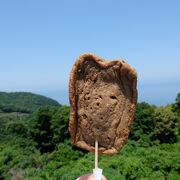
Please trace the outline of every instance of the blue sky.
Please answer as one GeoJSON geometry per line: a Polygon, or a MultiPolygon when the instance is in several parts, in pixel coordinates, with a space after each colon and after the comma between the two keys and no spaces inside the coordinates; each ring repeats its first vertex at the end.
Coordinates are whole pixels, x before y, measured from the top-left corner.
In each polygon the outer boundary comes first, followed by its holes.
{"type": "Polygon", "coordinates": [[[90,52],[109,60],[118,58],[123,59],[134,67],[135,67],[138,73],[138,87],[139,101],[146,101],[153,104],[160,105],[165,105],[173,102],[180,89],[180,0],[114,0],[110,1],[106,0],[78,0],[74,1],[64,0],[31,0],[27,1],[21,0],[2,0],[0,3],[0,91],[29,91],[45,95],[53,98],[64,104],[68,104],[68,89],[69,73],[75,61],[79,55],[86,52],[90,52]]]}

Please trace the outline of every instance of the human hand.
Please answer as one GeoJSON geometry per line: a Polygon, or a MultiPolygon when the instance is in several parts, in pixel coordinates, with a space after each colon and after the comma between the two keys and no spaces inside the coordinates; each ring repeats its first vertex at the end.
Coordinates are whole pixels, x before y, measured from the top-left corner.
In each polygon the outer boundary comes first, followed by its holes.
{"type": "MultiPolygon", "coordinates": [[[[95,180],[95,178],[93,174],[94,173],[90,173],[85,175],[84,175],[80,177],[77,179],[75,180],[95,180]]],[[[102,175],[102,176],[101,180],[107,180],[105,176],[102,175]]]]}

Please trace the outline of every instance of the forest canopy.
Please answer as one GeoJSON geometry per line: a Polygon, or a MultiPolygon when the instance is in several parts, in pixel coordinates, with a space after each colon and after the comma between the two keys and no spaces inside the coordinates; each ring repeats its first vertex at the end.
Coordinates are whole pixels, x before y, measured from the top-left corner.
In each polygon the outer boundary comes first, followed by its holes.
{"type": "Polygon", "coordinates": [[[54,106],[59,106],[59,104],[58,102],[54,100],[41,95],[34,94],[29,92],[9,92],[11,93],[4,92],[0,92],[0,112],[15,112],[30,113],[34,112],[36,110],[41,107],[45,105],[54,106]]]}
{"type": "MultiPolygon", "coordinates": [[[[73,180],[84,174],[92,171],[94,164],[94,156],[93,154],[77,148],[71,143],[68,127],[70,107],[61,105],[52,99],[30,93],[0,93],[0,179],[38,179],[48,179],[73,180]]],[[[138,103],[134,120],[128,142],[119,154],[112,156],[101,155],[99,161],[99,165],[103,170],[105,176],[109,179],[115,180],[124,179],[180,179],[180,150],[179,134],[180,130],[180,92],[176,97],[175,102],[166,106],[158,107],[151,105],[146,102],[138,103]]]]}

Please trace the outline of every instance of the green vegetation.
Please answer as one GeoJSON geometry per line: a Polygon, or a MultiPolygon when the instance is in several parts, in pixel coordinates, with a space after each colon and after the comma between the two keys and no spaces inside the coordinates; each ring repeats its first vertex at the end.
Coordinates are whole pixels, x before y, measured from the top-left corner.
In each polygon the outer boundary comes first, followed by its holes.
{"type": "Polygon", "coordinates": [[[58,143],[64,142],[64,140],[69,138],[68,127],[69,116],[70,108],[67,106],[62,106],[58,108],[53,108],[46,106],[42,108],[41,108],[35,113],[30,122],[31,123],[29,127],[30,127],[29,132],[30,130],[30,137],[38,144],[38,148],[42,153],[46,152],[50,152],[54,150],[54,149],[58,143]]]}
{"type": "Polygon", "coordinates": [[[56,101],[49,98],[31,93],[25,92],[14,92],[12,93],[0,92],[0,112],[15,112],[30,113],[34,112],[36,110],[40,107],[45,106],[43,105],[55,106],[59,106],[59,103],[56,101]]]}
{"type": "MultiPolygon", "coordinates": [[[[24,95],[22,95],[23,99],[16,96],[15,100],[8,97],[7,100],[1,96],[1,102],[0,125],[0,180],[16,179],[19,180],[23,179],[32,180],[73,180],[82,175],[92,171],[94,164],[94,154],[85,151],[77,148],[71,144],[70,137],[68,131],[68,125],[70,108],[67,106],[62,106],[54,101],[44,97],[46,103],[42,103],[42,98],[36,97],[30,104],[26,102],[24,95]]],[[[119,154],[111,156],[101,155],[99,160],[99,164],[108,180],[133,180],[137,179],[144,180],[152,180],[156,179],[163,180],[175,180],[180,179],[180,156],[179,127],[180,115],[179,110],[180,94],[178,94],[175,103],[164,107],[156,107],[144,102],[138,104],[135,118],[128,142],[119,154]]],[[[29,96],[33,95],[28,93],[29,96]]]]}

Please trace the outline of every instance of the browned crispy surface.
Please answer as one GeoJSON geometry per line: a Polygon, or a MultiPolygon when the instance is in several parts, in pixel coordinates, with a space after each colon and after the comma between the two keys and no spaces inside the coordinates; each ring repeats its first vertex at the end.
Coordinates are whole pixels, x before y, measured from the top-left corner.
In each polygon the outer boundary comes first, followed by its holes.
{"type": "Polygon", "coordinates": [[[70,75],[69,91],[69,95],[71,107],[69,130],[74,144],[81,148],[91,151],[94,151],[94,143],[97,138],[99,145],[99,153],[108,154],[113,154],[118,152],[122,148],[128,137],[131,123],[133,121],[137,99],[137,91],[136,87],[137,81],[137,75],[135,70],[125,62],[120,60],[114,61],[106,61],[92,54],[85,54],[79,57],[74,65],[70,75]]]}

